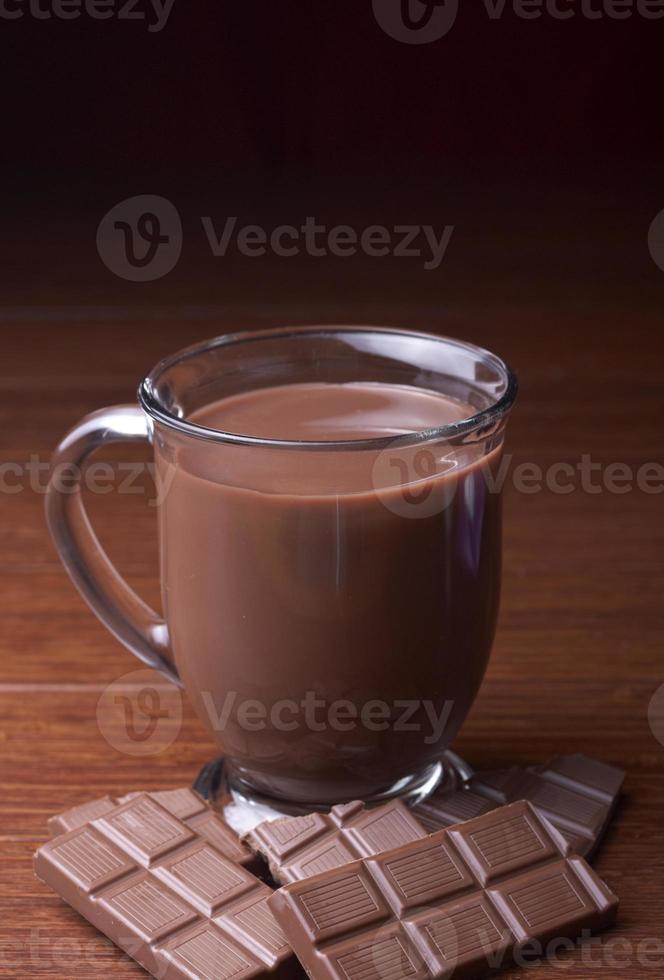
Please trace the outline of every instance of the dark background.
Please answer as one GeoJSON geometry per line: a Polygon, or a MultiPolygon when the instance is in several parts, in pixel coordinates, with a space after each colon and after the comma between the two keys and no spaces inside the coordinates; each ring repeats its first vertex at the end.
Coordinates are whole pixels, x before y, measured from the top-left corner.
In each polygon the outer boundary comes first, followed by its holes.
{"type": "MultiPolygon", "coordinates": [[[[664,205],[661,93],[664,19],[585,19],[578,1],[561,0],[577,13],[572,20],[522,20],[508,6],[500,20],[490,20],[481,0],[464,0],[452,31],[437,42],[413,45],[396,42],[378,26],[369,0],[253,0],[246,2],[176,0],[164,30],[153,34],[141,20],[39,20],[32,16],[1,21],[3,93],[1,171],[4,204],[0,270],[3,305],[212,305],[256,301],[288,310],[301,301],[320,305],[320,315],[343,299],[371,303],[377,297],[399,304],[457,304],[484,290],[487,303],[583,304],[600,289],[627,306],[633,289],[661,300],[664,275],[651,260],[647,246],[648,226],[664,205]],[[229,258],[213,260],[201,229],[201,214],[261,224],[298,223],[310,214],[330,224],[454,223],[454,239],[439,271],[424,273],[418,260],[229,258]],[[160,194],[173,201],[184,220],[184,250],[176,270],[157,282],[136,284],[117,278],[101,263],[94,244],[97,224],[114,203],[137,194],[160,194]]],[[[152,14],[147,0],[139,0],[136,10],[152,14]]]]}
{"type": "MultiPolygon", "coordinates": [[[[5,159],[17,176],[57,182],[77,177],[114,188],[139,180],[180,182],[254,173],[398,178],[463,168],[478,178],[489,178],[497,161],[524,176],[534,169],[567,176],[574,163],[600,167],[641,158],[645,173],[654,177],[662,160],[663,130],[647,105],[660,94],[664,20],[647,21],[635,14],[629,19],[522,20],[507,8],[502,18],[492,22],[480,0],[465,2],[449,35],[433,43],[410,45],[396,42],[379,28],[368,0],[254,0],[245,4],[214,0],[193,4],[177,0],[162,33],[150,34],[142,21],[92,21],[83,15],[77,21],[2,21],[4,67],[11,84],[4,107],[5,159]]],[[[562,4],[579,12],[582,0],[562,0],[562,4]]]]}

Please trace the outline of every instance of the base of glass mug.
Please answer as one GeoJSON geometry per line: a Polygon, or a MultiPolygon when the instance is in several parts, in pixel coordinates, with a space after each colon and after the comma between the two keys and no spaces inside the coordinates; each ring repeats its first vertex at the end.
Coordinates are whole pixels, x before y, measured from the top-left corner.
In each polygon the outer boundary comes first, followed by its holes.
{"type": "MultiPolygon", "coordinates": [[[[314,811],[327,811],[330,807],[325,804],[307,804],[295,803],[258,794],[233,773],[229,773],[222,756],[203,766],[194,784],[194,789],[220,811],[229,825],[238,833],[245,833],[263,820],[306,813],[314,811]]],[[[471,767],[455,753],[449,750],[442,753],[440,760],[416,775],[399,781],[385,791],[362,800],[369,807],[376,806],[393,799],[399,799],[411,806],[422,802],[436,790],[453,790],[474,773],[471,767]]]]}

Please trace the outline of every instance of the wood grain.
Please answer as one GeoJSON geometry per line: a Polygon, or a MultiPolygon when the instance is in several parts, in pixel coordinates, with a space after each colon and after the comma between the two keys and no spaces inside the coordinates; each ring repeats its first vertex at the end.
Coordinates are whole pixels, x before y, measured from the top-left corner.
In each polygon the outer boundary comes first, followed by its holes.
{"type": "MultiPolygon", "coordinates": [[[[589,492],[524,494],[511,479],[518,464],[577,463],[585,453],[604,466],[621,461],[635,469],[652,460],[663,464],[661,323],[653,307],[633,310],[597,300],[580,311],[561,313],[506,303],[488,311],[469,289],[467,301],[442,315],[437,307],[396,313],[374,302],[335,311],[335,320],[400,323],[464,337],[495,349],[511,362],[521,377],[521,396],[510,427],[508,449],[514,456],[505,494],[504,592],[498,634],[486,681],[455,748],[477,767],[538,763],[562,752],[584,751],[628,770],[627,793],[595,864],[622,901],[619,922],[587,961],[588,949],[561,954],[559,965],[540,965],[537,977],[655,977],[664,974],[664,851],[662,840],[664,749],[649,726],[647,706],[664,680],[664,494],[589,492]]],[[[179,737],[160,754],[145,758],[128,756],[110,745],[97,722],[97,705],[106,685],[139,666],[95,620],[69,584],[47,537],[42,516],[43,494],[29,487],[17,493],[0,492],[0,710],[3,721],[0,737],[0,978],[93,978],[103,972],[120,980],[145,974],[32,877],[31,855],[46,835],[46,817],[81,800],[105,793],[188,784],[214,750],[186,703],[179,737]]],[[[85,412],[115,402],[133,400],[136,383],[159,356],[200,338],[233,329],[282,322],[277,315],[245,309],[204,320],[172,317],[163,322],[135,311],[92,321],[44,314],[3,319],[6,339],[0,410],[0,463],[44,459],[62,433],[85,412]]],[[[147,493],[131,496],[112,493],[91,499],[96,526],[117,563],[149,602],[158,603],[155,514],[147,493]]],[[[321,321],[320,310],[298,308],[291,322],[321,321]]],[[[531,970],[513,969],[509,976],[528,976],[531,970]]]]}

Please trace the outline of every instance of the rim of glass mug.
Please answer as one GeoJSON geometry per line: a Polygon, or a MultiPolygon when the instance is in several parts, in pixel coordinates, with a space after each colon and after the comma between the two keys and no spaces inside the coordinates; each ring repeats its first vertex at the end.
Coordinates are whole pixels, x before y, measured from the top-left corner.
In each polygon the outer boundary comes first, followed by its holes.
{"type": "Polygon", "coordinates": [[[186,347],[159,361],[138,387],[138,401],[151,419],[191,437],[219,443],[276,448],[321,451],[381,450],[396,445],[404,446],[439,439],[452,442],[462,440],[478,430],[490,430],[507,415],[517,397],[518,385],[516,375],[504,360],[483,347],[464,341],[431,333],[391,327],[352,325],[315,325],[230,333],[186,347]],[[396,436],[384,436],[367,439],[317,441],[313,440],[288,440],[249,436],[205,427],[173,413],[163,403],[158,394],[159,381],[167,371],[191,359],[222,347],[299,336],[323,337],[323,336],[379,334],[389,337],[435,342],[475,356],[501,376],[504,389],[497,401],[467,418],[438,427],[415,431],[396,436]]]}

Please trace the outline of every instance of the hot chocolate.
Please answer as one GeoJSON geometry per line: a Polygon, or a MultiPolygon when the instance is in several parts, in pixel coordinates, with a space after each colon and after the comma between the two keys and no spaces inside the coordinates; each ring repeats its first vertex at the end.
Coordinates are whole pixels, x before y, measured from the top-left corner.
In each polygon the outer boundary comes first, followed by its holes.
{"type": "Polygon", "coordinates": [[[271,444],[214,446],[201,439],[154,439],[163,499],[160,508],[164,611],[177,668],[199,714],[229,760],[233,774],[260,792],[305,803],[332,803],[381,792],[435,760],[454,737],[475,696],[485,669],[494,631],[500,587],[500,499],[488,480],[501,448],[489,451],[481,440],[464,445],[430,442],[425,449],[343,449],[325,442],[368,439],[430,430],[475,415],[478,409],[429,389],[377,383],[297,383],[245,391],[200,408],[188,416],[196,425],[258,439],[303,441],[302,449],[271,444]]]}

